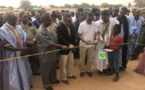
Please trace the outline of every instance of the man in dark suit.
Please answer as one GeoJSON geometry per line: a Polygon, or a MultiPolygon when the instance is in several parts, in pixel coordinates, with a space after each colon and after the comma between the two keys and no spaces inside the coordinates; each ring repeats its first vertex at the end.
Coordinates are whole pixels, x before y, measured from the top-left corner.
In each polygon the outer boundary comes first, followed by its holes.
{"type": "Polygon", "coordinates": [[[68,80],[66,79],[69,78],[76,79],[76,77],[72,74],[74,63],[73,50],[75,46],[75,40],[76,38],[74,28],[72,24],[72,19],[70,14],[65,14],[63,18],[63,22],[62,24],[58,26],[57,31],[58,42],[59,44],[68,46],[71,49],[69,50],[63,50],[59,52],[60,56],[60,71],[61,79],[65,84],[69,84],[68,80]]]}
{"type": "Polygon", "coordinates": [[[38,29],[40,27],[41,23],[40,17],[40,13],[37,13],[35,17],[36,17],[36,20],[33,21],[33,23],[36,27],[38,29]]]}

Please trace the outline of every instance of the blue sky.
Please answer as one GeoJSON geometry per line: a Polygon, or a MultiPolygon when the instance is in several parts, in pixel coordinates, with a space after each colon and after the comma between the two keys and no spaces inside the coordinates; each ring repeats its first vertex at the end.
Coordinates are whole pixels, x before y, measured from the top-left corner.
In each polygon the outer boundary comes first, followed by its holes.
{"type": "MultiPolygon", "coordinates": [[[[96,5],[100,5],[102,3],[107,2],[105,3],[115,4],[119,4],[128,5],[128,4],[130,1],[133,5],[133,0],[31,0],[29,1],[33,4],[31,5],[40,5],[47,6],[51,4],[58,5],[59,6],[65,4],[73,4],[77,3],[75,4],[86,3],[93,4],[94,3],[96,5]]],[[[8,6],[19,7],[20,3],[21,0],[0,0],[0,7],[1,5],[8,6]]]]}

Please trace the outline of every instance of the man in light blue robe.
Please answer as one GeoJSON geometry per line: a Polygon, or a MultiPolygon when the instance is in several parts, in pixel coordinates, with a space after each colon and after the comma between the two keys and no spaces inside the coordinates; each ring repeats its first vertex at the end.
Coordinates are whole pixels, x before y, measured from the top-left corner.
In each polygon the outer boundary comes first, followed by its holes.
{"type": "MultiPolygon", "coordinates": [[[[3,77],[2,73],[3,75],[2,70],[2,62],[0,62],[0,90],[3,90],[3,79],[2,81],[3,77]]],[[[5,45],[1,39],[1,36],[0,38],[0,60],[4,59],[3,58],[3,52],[2,54],[3,50],[1,47],[5,45]]]]}
{"type": "MultiPolygon", "coordinates": [[[[135,10],[135,16],[132,18],[130,18],[130,22],[129,27],[130,25],[130,31],[129,29],[130,33],[131,43],[137,43],[141,34],[141,31],[144,20],[140,15],[140,11],[139,10],[135,10]]],[[[129,50],[130,52],[130,54],[132,54],[136,46],[135,44],[130,44],[129,50]]]]}
{"type": "MultiPolygon", "coordinates": [[[[6,44],[7,44],[7,41],[6,40],[2,40],[1,35],[0,37],[0,60],[4,59],[3,58],[3,51],[2,47],[6,44]]],[[[0,90],[3,90],[3,78],[2,67],[2,63],[4,62],[0,62],[0,90]]],[[[3,25],[3,21],[5,19],[1,16],[3,15],[0,15],[0,27],[4,26],[3,25]]]]}
{"type": "MultiPolygon", "coordinates": [[[[30,90],[30,86],[31,84],[30,79],[31,81],[31,76],[32,72],[27,58],[20,58],[18,59],[14,59],[6,61],[3,61],[3,90],[30,90]]],[[[20,26],[16,26],[16,17],[13,13],[9,12],[11,13],[6,13],[5,18],[7,23],[2,26],[0,30],[0,35],[2,38],[3,39],[7,40],[8,44],[5,45],[3,53],[3,59],[5,59],[19,57],[21,56],[22,51],[26,51],[27,49],[23,47],[24,42],[25,44],[26,38],[26,34],[22,29],[20,26]]]]}
{"type": "MultiPolygon", "coordinates": [[[[2,40],[1,35],[0,37],[0,60],[3,60],[3,51],[4,51],[2,47],[8,43],[6,40],[2,40]]],[[[2,71],[3,68],[3,63],[4,62],[0,61],[0,90],[3,90],[3,72],[2,74],[3,70],[2,71]]]]}
{"type": "Polygon", "coordinates": [[[133,10],[132,8],[132,16],[129,16],[129,18],[134,18],[136,9],[135,7],[133,10]]]}
{"type": "MultiPolygon", "coordinates": [[[[0,62],[0,90],[2,90],[3,83],[2,85],[3,82],[2,79],[3,77],[2,72],[2,68],[1,63],[3,62],[0,62]]],[[[0,60],[4,59],[3,58],[3,56],[1,47],[0,48],[0,60]]],[[[1,37],[0,39],[0,44],[1,42],[1,37]]],[[[3,45],[0,45],[0,47],[1,46],[3,45]]]]}

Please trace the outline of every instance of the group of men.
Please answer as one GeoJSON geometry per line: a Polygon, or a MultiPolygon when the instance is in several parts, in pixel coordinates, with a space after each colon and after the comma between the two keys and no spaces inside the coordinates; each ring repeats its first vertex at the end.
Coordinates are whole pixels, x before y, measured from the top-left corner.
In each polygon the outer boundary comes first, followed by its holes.
{"type": "Polygon", "coordinates": [[[5,60],[11,58],[11,60],[0,62],[1,66],[0,74],[1,82],[1,90],[29,90],[33,87],[32,82],[32,75],[41,75],[43,85],[46,90],[54,90],[49,84],[58,84],[59,82],[56,77],[56,71],[57,63],[59,62],[60,73],[61,77],[61,81],[66,84],[69,84],[68,78],[72,79],[76,79],[76,77],[73,73],[74,62],[74,58],[80,58],[80,77],[84,77],[85,73],[87,73],[89,77],[92,77],[91,69],[92,61],[100,74],[103,73],[108,75],[109,60],[108,59],[108,52],[105,52],[107,57],[103,60],[99,58],[99,53],[104,51],[102,50],[110,45],[110,38],[112,34],[113,27],[117,24],[121,24],[121,34],[123,37],[123,43],[133,43],[131,44],[124,44],[122,47],[119,58],[119,66],[121,70],[125,70],[127,67],[127,63],[131,55],[131,59],[135,59],[143,49],[144,47],[140,45],[132,44],[140,42],[144,44],[144,18],[140,16],[140,10],[135,8],[132,12],[134,16],[128,16],[128,10],[126,7],[122,7],[119,15],[119,9],[115,8],[113,11],[109,9],[110,10],[99,11],[101,9],[93,8],[91,12],[84,12],[83,8],[77,9],[75,17],[73,12],[70,14],[69,10],[54,11],[50,14],[43,9],[37,13],[33,12],[31,14],[22,12],[16,17],[15,13],[10,12],[6,13],[4,17],[0,16],[2,24],[0,30],[0,60],[5,60]],[[14,58],[22,56],[34,54],[57,50],[58,49],[63,49],[58,52],[44,53],[44,54],[28,57],[14,58]],[[80,46],[80,48],[76,48],[76,46],[80,46]]]}

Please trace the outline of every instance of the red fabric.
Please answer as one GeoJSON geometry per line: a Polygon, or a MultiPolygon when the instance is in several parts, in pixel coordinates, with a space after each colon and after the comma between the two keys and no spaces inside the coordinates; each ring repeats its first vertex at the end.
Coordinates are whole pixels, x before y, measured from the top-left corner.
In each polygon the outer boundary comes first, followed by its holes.
{"type": "MultiPolygon", "coordinates": [[[[120,34],[118,37],[112,38],[111,36],[110,41],[110,43],[113,43],[123,44],[123,38],[120,34]]],[[[109,48],[113,50],[118,48],[120,45],[110,44],[109,47],[109,48]]],[[[116,52],[120,52],[120,50],[116,50],[118,51],[114,51],[116,52]]]]}

